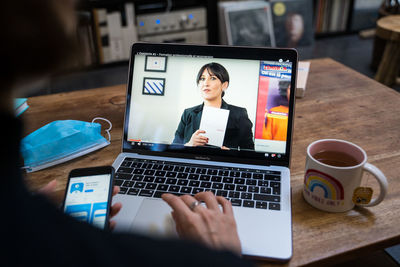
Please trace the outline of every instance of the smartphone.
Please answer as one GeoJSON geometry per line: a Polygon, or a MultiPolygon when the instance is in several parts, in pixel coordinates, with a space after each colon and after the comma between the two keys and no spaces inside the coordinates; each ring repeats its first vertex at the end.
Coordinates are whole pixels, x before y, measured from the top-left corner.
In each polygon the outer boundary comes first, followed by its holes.
{"type": "Polygon", "coordinates": [[[70,172],[69,176],[62,208],[63,211],[77,220],[85,222],[102,229],[108,229],[109,225],[109,215],[113,188],[114,168],[111,166],[102,166],[100,167],[85,168],[79,169],[75,169],[70,172]]]}

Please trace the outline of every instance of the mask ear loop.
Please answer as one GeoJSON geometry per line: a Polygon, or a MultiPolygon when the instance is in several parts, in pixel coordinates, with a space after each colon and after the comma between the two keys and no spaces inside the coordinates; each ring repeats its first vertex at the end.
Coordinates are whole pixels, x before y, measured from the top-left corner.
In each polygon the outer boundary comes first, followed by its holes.
{"type": "Polygon", "coordinates": [[[112,128],[112,123],[107,119],[100,117],[95,117],[92,121],[91,123],[95,122],[97,120],[103,120],[109,123],[110,127],[107,129],[105,129],[105,130],[108,135],[108,140],[110,143],[111,139],[110,131],[112,128]]]}

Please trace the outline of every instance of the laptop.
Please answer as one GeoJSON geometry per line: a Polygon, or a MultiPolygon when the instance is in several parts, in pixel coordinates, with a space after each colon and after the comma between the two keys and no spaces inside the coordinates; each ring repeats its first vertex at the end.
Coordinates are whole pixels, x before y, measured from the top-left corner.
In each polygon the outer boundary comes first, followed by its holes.
{"type": "Polygon", "coordinates": [[[231,201],[241,242],[243,255],[254,258],[287,261],[292,257],[292,230],[290,173],[289,169],[294,111],[297,65],[297,52],[293,49],[278,49],[268,48],[137,43],[132,46],[128,79],[122,150],[112,165],[116,169],[115,184],[120,186],[121,192],[112,201],[122,203],[122,209],[115,218],[117,225],[115,231],[127,231],[159,237],[177,237],[170,207],[160,198],[166,192],[178,195],[210,191],[231,201]],[[210,97],[204,86],[206,80],[218,81],[225,86],[220,108],[209,109],[205,103],[212,103],[216,98],[210,97]],[[201,133],[209,142],[201,144],[189,141],[191,137],[201,126],[208,130],[201,133]]]}

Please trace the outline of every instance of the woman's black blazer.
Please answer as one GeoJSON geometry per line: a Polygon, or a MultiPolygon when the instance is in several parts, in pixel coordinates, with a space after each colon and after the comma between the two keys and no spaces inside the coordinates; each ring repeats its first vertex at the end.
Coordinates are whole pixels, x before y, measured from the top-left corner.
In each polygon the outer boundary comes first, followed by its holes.
{"type": "MultiPolygon", "coordinates": [[[[254,146],[252,130],[252,122],[248,119],[247,109],[228,104],[223,100],[220,108],[230,110],[223,145],[229,148],[251,149],[254,150],[254,146]]],[[[186,144],[190,139],[194,132],[199,129],[204,103],[184,110],[181,120],[175,133],[175,137],[172,143],[179,144],[186,144]]]]}

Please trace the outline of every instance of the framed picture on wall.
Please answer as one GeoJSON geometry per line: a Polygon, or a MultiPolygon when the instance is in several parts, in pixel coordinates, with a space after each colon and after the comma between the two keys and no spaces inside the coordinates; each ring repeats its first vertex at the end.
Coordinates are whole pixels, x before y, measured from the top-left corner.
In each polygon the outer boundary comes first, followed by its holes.
{"type": "Polygon", "coordinates": [[[166,72],[167,64],[167,57],[165,56],[152,56],[146,55],[145,62],[145,71],[162,72],[166,72]]]}
{"type": "Polygon", "coordinates": [[[144,77],[143,82],[143,89],[142,94],[144,95],[148,95],[163,96],[165,91],[165,78],[158,78],[144,77]]]}

